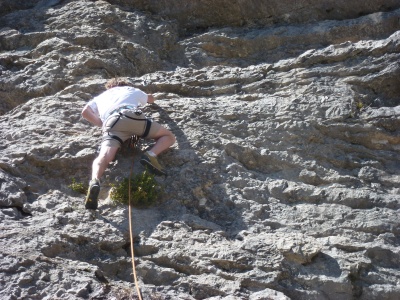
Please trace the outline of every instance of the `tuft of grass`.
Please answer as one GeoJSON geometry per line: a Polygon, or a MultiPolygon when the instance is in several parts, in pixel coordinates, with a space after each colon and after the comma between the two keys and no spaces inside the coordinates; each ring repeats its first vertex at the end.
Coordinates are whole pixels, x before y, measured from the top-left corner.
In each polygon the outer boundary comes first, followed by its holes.
{"type": "Polygon", "coordinates": [[[88,185],[78,182],[77,182],[75,178],[73,178],[71,179],[72,183],[67,186],[72,189],[74,191],[82,194],[86,194],[86,193],[88,189],[88,185]]]}
{"type": "MultiPolygon", "coordinates": [[[[148,207],[155,204],[161,193],[161,188],[159,184],[155,179],[155,176],[148,171],[146,169],[144,172],[136,175],[131,178],[131,205],[135,207],[148,207]]],[[[120,183],[116,184],[111,184],[112,188],[110,193],[110,197],[112,201],[116,204],[122,204],[129,205],[129,178],[124,178],[120,183]]]]}

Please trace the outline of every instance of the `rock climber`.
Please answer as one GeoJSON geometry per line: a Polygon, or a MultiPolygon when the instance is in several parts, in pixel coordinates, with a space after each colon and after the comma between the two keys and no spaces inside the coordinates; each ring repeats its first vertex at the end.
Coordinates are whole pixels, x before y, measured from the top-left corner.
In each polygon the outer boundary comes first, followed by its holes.
{"type": "Polygon", "coordinates": [[[121,78],[115,78],[108,81],[105,85],[107,90],[91,100],[84,107],[82,111],[82,116],[92,124],[102,128],[103,136],[99,154],[93,162],[92,169],[92,176],[90,181],[87,195],[85,201],[85,207],[88,209],[97,209],[98,205],[98,197],[100,190],[100,179],[110,162],[114,159],[117,152],[123,142],[132,136],[135,135],[141,138],[153,139],[157,142],[150,149],[143,154],[140,160],[141,164],[148,167],[151,171],[157,175],[167,175],[157,160],[157,156],[174,144],[176,139],[173,133],[158,123],[146,117],[140,109],[140,106],[155,102],[154,96],[131,86],[128,82],[121,78]]]}

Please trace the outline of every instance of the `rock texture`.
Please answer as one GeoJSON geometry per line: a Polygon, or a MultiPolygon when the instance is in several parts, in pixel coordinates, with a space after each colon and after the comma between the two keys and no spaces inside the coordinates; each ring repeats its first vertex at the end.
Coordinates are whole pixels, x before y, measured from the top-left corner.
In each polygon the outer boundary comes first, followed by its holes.
{"type": "Polygon", "coordinates": [[[339,1],[313,0],[229,1],[225,0],[177,1],[149,1],[117,0],[103,1],[41,0],[19,1],[1,0],[0,9],[0,299],[138,299],[132,277],[130,247],[134,246],[136,267],[143,299],[210,299],[214,300],[311,299],[400,299],[400,22],[400,3],[396,0],[339,1]],[[87,101],[103,91],[105,81],[116,76],[124,76],[134,85],[156,96],[158,106],[145,107],[146,113],[176,133],[177,144],[159,158],[170,176],[157,179],[165,189],[160,204],[148,209],[133,209],[134,245],[130,245],[127,208],[113,205],[108,196],[110,185],[128,176],[132,164],[135,173],[143,171],[137,157],[150,144],[144,141],[136,151],[124,146],[104,176],[99,210],[95,212],[84,210],[82,195],[69,189],[72,178],[87,183],[101,133],[80,117],[80,111],[87,101]]]}

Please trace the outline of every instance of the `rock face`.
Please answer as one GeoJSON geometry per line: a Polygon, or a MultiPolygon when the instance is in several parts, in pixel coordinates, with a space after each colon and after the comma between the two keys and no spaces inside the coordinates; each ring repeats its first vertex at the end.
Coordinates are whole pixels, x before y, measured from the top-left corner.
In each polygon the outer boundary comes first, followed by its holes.
{"type": "Polygon", "coordinates": [[[338,1],[316,0],[229,1],[225,0],[177,1],[148,1],[118,0],[102,1],[42,0],[20,1],[2,0],[0,4],[0,299],[138,299],[132,277],[130,247],[134,246],[137,275],[143,299],[319,299],[400,299],[400,284],[400,2],[395,0],[338,1]],[[170,176],[157,178],[164,191],[160,204],[148,209],[133,209],[133,246],[129,241],[128,208],[114,205],[107,197],[110,185],[128,176],[132,163],[135,174],[144,170],[138,163],[139,153],[151,144],[144,141],[137,150],[123,148],[104,176],[99,209],[95,212],[84,210],[83,195],[68,188],[72,178],[87,183],[100,139],[100,131],[81,118],[80,112],[86,102],[104,90],[104,83],[114,76],[123,76],[136,86],[156,96],[158,106],[145,108],[145,112],[176,133],[177,143],[159,158],[170,176]]]}

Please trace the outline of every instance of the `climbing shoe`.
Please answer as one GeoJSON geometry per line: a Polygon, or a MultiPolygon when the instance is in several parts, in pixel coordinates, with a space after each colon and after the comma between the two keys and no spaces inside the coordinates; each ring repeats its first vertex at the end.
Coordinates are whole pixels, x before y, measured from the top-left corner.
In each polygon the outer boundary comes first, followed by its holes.
{"type": "Polygon", "coordinates": [[[94,179],[90,181],[87,195],[85,201],[85,208],[88,209],[94,209],[94,210],[98,208],[98,197],[100,190],[100,183],[98,180],[94,179]]]}
{"type": "Polygon", "coordinates": [[[157,158],[152,156],[146,152],[146,153],[142,155],[140,162],[143,165],[148,167],[150,171],[157,175],[167,175],[163,170],[160,164],[158,163],[157,158]]]}

